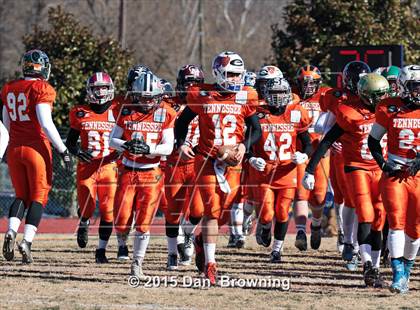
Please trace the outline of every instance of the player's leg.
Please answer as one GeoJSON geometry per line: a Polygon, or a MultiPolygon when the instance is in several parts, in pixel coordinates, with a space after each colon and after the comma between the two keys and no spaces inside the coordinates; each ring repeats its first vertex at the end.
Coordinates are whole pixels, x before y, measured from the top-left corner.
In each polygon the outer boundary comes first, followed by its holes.
{"type": "Polygon", "coordinates": [[[268,248],[271,244],[272,234],[272,224],[275,213],[276,202],[275,191],[268,186],[262,186],[256,194],[256,199],[260,205],[260,213],[258,217],[258,220],[256,232],[256,240],[258,244],[268,248]]]}
{"type": "Polygon", "coordinates": [[[281,256],[284,242],[287,231],[289,215],[289,209],[295,195],[296,188],[287,188],[285,189],[281,189],[275,190],[276,199],[275,206],[275,217],[276,221],[274,229],[274,238],[272,251],[271,256],[271,263],[277,263],[281,262],[281,256]]]}
{"type": "Polygon", "coordinates": [[[115,163],[109,163],[101,168],[97,185],[97,194],[99,202],[100,219],[99,234],[99,240],[95,255],[95,259],[97,263],[107,263],[106,250],[113,228],[113,209],[117,184],[117,168],[115,163]]]}
{"type": "Polygon", "coordinates": [[[230,223],[230,236],[228,246],[229,247],[243,248],[245,243],[245,239],[243,230],[244,214],[244,206],[245,196],[243,183],[246,177],[246,169],[242,169],[241,171],[239,180],[236,181],[238,187],[237,194],[231,206],[230,215],[231,222],[230,223]]]}
{"type": "Polygon", "coordinates": [[[306,226],[308,215],[309,205],[308,200],[311,192],[307,190],[303,187],[302,182],[306,166],[306,164],[297,165],[297,184],[296,195],[294,205],[294,216],[297,233],[296,236],[295,245],[299,250],[303,251],[307,251],[307,245],[306,226]]]}

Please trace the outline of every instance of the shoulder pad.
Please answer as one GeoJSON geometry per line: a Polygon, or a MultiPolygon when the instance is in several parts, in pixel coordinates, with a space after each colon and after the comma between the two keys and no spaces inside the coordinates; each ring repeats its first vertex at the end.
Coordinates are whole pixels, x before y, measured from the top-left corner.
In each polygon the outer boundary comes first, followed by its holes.
{"type": "Polygon", "coordinates": [[[342,96],[344,94],[339,90],[337,90],[333,92],[333,95],[338,98],[342,96]]]}
{"type": "Polygon", "coordinates": [[[397,112],[398,111],[398,107],[395,105],[389,105],[387,108],[388,112],[393,113],[397,112]]]}
{"type": "Polygon", "coordinates": [[[80,110],[76,112],[76,116],[79,118],[83,118],[86,114],[85,111],[81,110],[80,110]]]}
{"type": "Polygon", "coordinates": [[[121,112],[121,115],[125,116],[130,115],[131,111],[127,108],[123,108],[121,112]]]}

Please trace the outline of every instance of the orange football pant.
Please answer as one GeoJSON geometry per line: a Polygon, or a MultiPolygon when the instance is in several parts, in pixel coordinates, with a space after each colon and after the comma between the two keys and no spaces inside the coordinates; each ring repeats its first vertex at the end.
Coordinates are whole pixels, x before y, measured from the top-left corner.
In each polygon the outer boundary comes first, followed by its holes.
{"type": "Polygon", "coordinates": [[[48,201],[48,196],[52,183],[52,151],[49,142],[45,141],[46,142],[37,142],[30,146],[10,146],[8,150],[7,161],[12,184],[15,190],[16,198],[22,199],[25,203],[28,208],[31,202],[36,202],[40,203],[45,207],[48,201]]]}
{"type": "Polygon", "coordinates": [[[349,191],[352,195],[353,199],[352,200],[356,209],[356,215],[357,213],[359,223],[372,223],[372,230],[377,231],[381,231],[384,225],[386,217],[385,209],[384,208],[379,187],[379,183],[382,173],[382,172],[379,168],[371,171],[361,170],[357,170],[347,173],[346,174],[349,186],[349,191]]]}
{"type": "Polygon", "coordinates": [[[77,182],[78,200],[80,212],[83,218],[90,218],[93,214],[96,207],[96,197],[98,197],[99,203],[99,208],[101,219],[107,222],[113,222],[113,210],[115,193],[117,186],[117,163],[111,163],[103,164],[95,162],[91,163],[79,163],[77,169],[77,182]]]}
{"type": "Polygon", "coordinates": [[[346,207],[355,208],[351,198],[352,195],[350,194],[349,189],[347,177],[344,171],[344,160],[342,155],[336,154],[331,152],[330,178],[332,187],[334,191],[334,203],[340,204],[344,202],[346,207]]]}
{"type": "Polygon", "coordinates": [[[414,177],[409,177],[401,182],[394,178],[389,178],[383,174],[380,183],[383,202],[386,211],[390,229],[397,230],[404,230],[407,235],[411,238],[416,239],[420,238],[420,175],[418,174],[414,177]]]}
{"type": "Polygon", "coordinates": [[[171,224],[179,224],[181,215],[187,213],[195,218],[202,218],[204,211],[204,206],[201,197],[199,188],[194,188],[195,177],[194,162],[190,163],[178,163],[178,165],[170,163],[167,164],[165,172],[165,191],[168,204],[168,208],[166,216],[166,220],[171,224]]]}
{"type": "Polygon", "coordinates": [[[230,219],[230,209],[240,189],[241,166],[240,165],[233,167],[227,167],[225,173],[225,177],[230,186],[231,192],[228,194],[222,192],[217,181],[212,159],[208,157],[205,157],[201,154],[197,154],[195,160],[194,165],[196,176],[196,180],[194,188],[198,188],[199,189],[204,207],[204,216],[210,219],[219,219],[219,226],[227,223],[230,219]]]}
{"type": "Polygon", "coordinates": [[[145,233],[149,231],[161,198],[162,188],[161,180],[163,176],[160,168],[156,168],[141,170],[131,170],[125,169],[119,177],[114,206],[114,224],[117,232],[122,233],[129,231],[131,224],[132,212],[135,211],[135,223],[136,231],[145,233]]]}

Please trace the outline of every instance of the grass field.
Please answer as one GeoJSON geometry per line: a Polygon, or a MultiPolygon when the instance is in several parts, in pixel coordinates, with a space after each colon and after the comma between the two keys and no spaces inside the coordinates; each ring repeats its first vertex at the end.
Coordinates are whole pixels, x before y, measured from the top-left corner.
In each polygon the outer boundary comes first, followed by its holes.
{"type": "MultiPolygon", "coordinates": [[[[410,284],[411,290],[409,295],[393,295],[386,289],[364,288],[360,272],[352,273],[345,270],[335,247],[335,239],[324,239],[319,251],[298,252],[293,246],[294,236],[288,234],[282,263],[275,265],[268,263],[268,249],[257,246],[251,237],[246,249],[232,250],[225,247],[227,239],[220,236],[217,257],[220,273],[233,279],[263,278],[268,279],[290,279],[290,291],[273,288],[247,288],[215,287],[186,288],[182,286],[190,276],[200,280],[193,266],[180,267],[178,271],[169,273],[165,271],[166,259],[166,243],[164,237],[156,237],[151,240],[144,264],[144,273],[162,281],[160,287],[152,288],[137,287],[133,288],[128,285],[129,262],[117,262],[116,257],[116,240],[112,240],[108,253],[110,263],[106,265],[98,265],[94,263],[94,251],[97,239],[91,236],[88,248],[81,250],[76,245],[75,236],[68,234],[43,234],[38,236],[33,247],[35,263],[29,266],[20,264],[20,254],[16,253],[15,262],[6,262],[1,256],[0,261],[0,291],[1,309],[155,309],[159,308],[176,309],[220,309],[224,308],[271,309],[329,308],[340,309],[366,308],[397,309],[409,309],[420,308],[420,270],[418,261],[414,269],[410,284]],[[177,288],[165,287],[164,277],[170,275],[176,276],[177,288]]],[[[388,283],[391,277],[391,270],[387,268],[383,270],[388,283]]]]}

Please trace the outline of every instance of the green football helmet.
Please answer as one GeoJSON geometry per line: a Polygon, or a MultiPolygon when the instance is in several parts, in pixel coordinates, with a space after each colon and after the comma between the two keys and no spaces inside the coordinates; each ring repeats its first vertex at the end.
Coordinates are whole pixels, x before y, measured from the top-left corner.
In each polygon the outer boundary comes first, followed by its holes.
{"type": "Polygon", "coordinates": [[[357,85],[358,93],[364,104],[365,104],[371,107],[374,107],[383,99],[390,95],[389,94],[390,88],[388,80],[383,76],[376,73],[369,73],[361,77],[357,85]]]}
{"type": "Polygon", "coordinates": [[[41,78],[48,81],[50,75],[51,67],[47,54],[40,50],[34,49],[36,50],[31,50],[26,52],[23,56],[21,62],[22,68],[22,72],[25,77],[30,77],[41,78]]]}
{"type": "Polygon", "coordinates": [[[381,73],[388,81],[390,85],[390,95],[391,97],[395,97],[398,96],[398,89],[397,82],[397,78],[401,70],[399,67],[395,66],[391,66],[384,68],[384,69],[381,73]]]}

